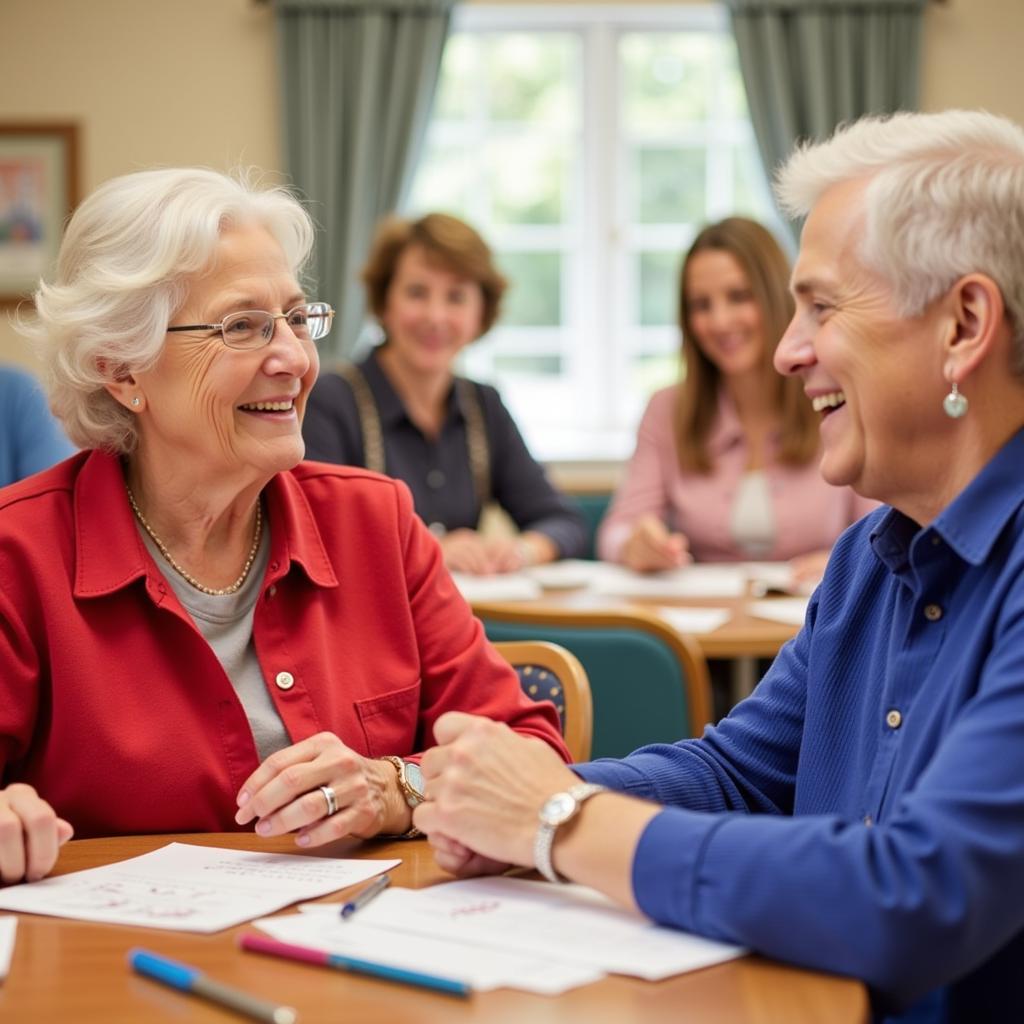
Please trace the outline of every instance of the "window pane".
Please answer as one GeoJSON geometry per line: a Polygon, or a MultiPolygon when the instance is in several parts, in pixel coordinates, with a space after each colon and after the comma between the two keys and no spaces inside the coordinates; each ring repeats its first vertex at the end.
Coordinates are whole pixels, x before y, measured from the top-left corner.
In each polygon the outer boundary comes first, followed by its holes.
{"type": "Polygon", "coordinates": [[[415,186],[415,209],[419,211],[443,211],[468,219],[474,193],[477,175],[469,147],[427,142],[415,186]]]}
{"type": "MultiPolygon", "coordinates": [[[[549,125],[565,125],[572,116],[572,92],[575,40],[566,33],[517,33],[500,33],[489,37],[486,58],[490,96],[490,114],[495,121],[531,122],[549,125]]],[[[469,89],[480,88],[468,82],[469,89]]]]}
{"type": "Polygon", "coordinates": [[[658,326],[674,324],[677,319],[677,281],[682,254],[671,252],[648,252],[639,253],[639,300],[640,308],[636,319],[642,326],[658,326]]]}
{"type": "Polygon", "coordinates": [[[639,147],[635,152],[635,189],[636,211],[634,219],[641,223],[684,223],[702,220],[705,212],[706,155],[703,148],[690,148],[639,147]]]}
{"type": "Polygon", "coordinates": [[[494,368],[498,373],[513,375],[525,375],[558,376],[562,371],[562,358],[556,355],[528,355],[500,354],[495,357],[493,364],[494,368]]]}
{"type": "Polygon", "coordinates": [[[561,254],[550,252],[529,252],[519,251],[500,253],[498,262],[509,281],[509,287],[503,303],[502,323],[512,326],[553,326],[561,323],[561,254]]]}
{"type": "Polygon", "coordinates": [[[491,212],[494,222],[501,224],[558,224],[563,218],[563,198],[566,163],[565,144],[523,132],[491,140],[487,148],[488,175],[491,191],[491,212]]]}
{"type": "Polygon", "coordinates": [[[476,38],[467,34],[453,34],[446,42],[443,57],[443,70],[439,80],[433,115],[435,119],[459,119],[468,117],[472,112],[475,99],[479,93],[478,84],[480,76],[480,48],[476,38]]]}
{"type": "Polygon", "coordinates": [[[703,121],[709,116],[712,97],[712,69],[718,55],[714,36],[704,32],[677,33],[646,32],[623,34],[621,56],[623,75],[623,103],[625,120],[632,125],[663,126],[667,123],[703,121]]]}

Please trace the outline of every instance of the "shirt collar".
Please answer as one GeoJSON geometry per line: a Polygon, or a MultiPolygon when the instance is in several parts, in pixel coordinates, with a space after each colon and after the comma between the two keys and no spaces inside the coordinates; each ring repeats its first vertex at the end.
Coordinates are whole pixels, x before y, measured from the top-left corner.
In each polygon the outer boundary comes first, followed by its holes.
{"type": "Polygon", "coordinates": [[[957,555],[969,564],[980,565],[986,560],[1006,524],[1024,503],[1024,478],[1018,469],[1024,460],[1024,428],[1012,437],[925,530],[904,514],[894,509],[884,515],[870,538],[875,554],[895,573],[908,565],[911,545],[917,536],[930,530],[942,538],[957,555]]]}
{"type": "Polygon", "coordinates": [[[1024,502],[1024,476],[1019,469],[1024,462],[1024,428],[1011,437],[961,493],[941,512],[932,525],[937,533],[967,562],[977,565],[986,560],[1004,527],[1024,502]]]}
{"type": "MultiPolygon", "coordinates": [[[[95,450],[87,458],[75,483],[73,496],[76,545],[74,594],[77,599],[104,596],[143,578],[155,601],[161,599],[163,582],[139,535],[127,497],[122,469],[118,457],[95,450]]],[[[287,574],[292,562],[299,564],[313,583],[325,587],[339,586],[311,509],[299,483],[291,473],[281,473],[272,478],[264,492],[271,529],[270,578],[278,579],[287,574]]]]}
{"type": "MultiPolygon", "coordinates": [[[[391,383],[378,359],[378,353],[381,346],[376,346],[359,366],[363,372],[376,402],[379,417],[383,428],[404,421],[411,422],[401,399],[391,383]]],[[[464,417],[453,380],[453,385],[446,400],[446,422],[451,420],[456,416],[464,417]]]]}

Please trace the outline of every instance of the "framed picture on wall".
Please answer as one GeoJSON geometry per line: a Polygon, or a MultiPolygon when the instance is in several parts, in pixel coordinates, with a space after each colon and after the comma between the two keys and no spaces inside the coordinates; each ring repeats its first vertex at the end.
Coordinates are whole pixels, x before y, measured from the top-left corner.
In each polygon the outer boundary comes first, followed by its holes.
{"type": "Polygon", "coordinates": [[[77,199],[78,176],[77,127],[69,123],[34,123],[0,122],[0,307],[14,305],[31,294],[41,276],[53,268],[64,224],[77,199]]]}

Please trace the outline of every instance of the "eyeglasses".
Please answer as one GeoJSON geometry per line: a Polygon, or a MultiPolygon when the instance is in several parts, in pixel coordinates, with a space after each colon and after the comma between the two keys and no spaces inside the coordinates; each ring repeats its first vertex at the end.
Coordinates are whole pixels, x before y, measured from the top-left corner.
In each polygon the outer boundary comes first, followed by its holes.
{"type": "Polygon", "coordinates": [[[329,333],[335,312],[327,303],[313,302],[297,306],[285,313],[275,314],[259,310],[242,311],[229,315],[220,324],[203,324],[170,326],[167,332],[209,331],[219,331],[226,346],[235,349],[254,349],[269,344],[275,331],[275,321],[284,319],[293,333],[301,340],[319,341],[329,333]]]}

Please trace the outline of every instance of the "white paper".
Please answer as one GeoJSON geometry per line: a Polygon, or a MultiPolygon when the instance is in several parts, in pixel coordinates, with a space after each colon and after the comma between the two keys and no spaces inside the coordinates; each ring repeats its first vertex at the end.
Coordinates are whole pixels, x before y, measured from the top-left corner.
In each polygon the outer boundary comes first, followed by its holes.
{"type": "Polygon", "coordinates": [[[399,864],[400,860],[337,859],[241,851],[173,843],[154,851],[125,861],[0,890],[0,908],[75,919],[205,933],[214,932],[269,913],[298,900],[313,898],[358,883],[399,864]]]}
{"type": "Polygon", "coordinates": [[[671,571],[647,574],[636,573],[618,566],[607,566],[591,588],[595,593],[627,597],[680,598],[740,597],[745,595],[748,577],[743,565],[698,564],[671,571]]]}
{"type": "Polygon", "coordinates": [[[0,920],[0,982],[8,975],[14,949],[17,923],[17,918],[12,915],[1,915],[0,920]]]}
{"type": "Polygon", "coordinates": [[[525,574],[513,573],[491,576],[477,576],[456,572],[451,574],[458,589],[467,602],[529,601],[538,599],[542,593],[542,585],[525,574]]]}
{"type": "Polygon", "coordinates": [[[747,609],[749,613],[754,616],[790,625],[802,626],[805,620],[809,599],[805,597],[791,597],[750,602],[747,609]]]}
{"type": "Polygon", "coordinates": [[[654,609],[658,616],[664,619],[677,631],[692,634],[708,634],[731,619],[731,613],[728,609],[701,607],[661,606],[654,609]]]}
{"type": "Polygon", "coordinates": [[[458,941],[475,950],[492,949],[542,957],[551,961],[655,980],[742,956],[746,950],[654,924],[639,914],[620,907],[595,890],[577,885],[558,886],[517,878],[499,877],[451,882],[420,890],[390,889],[360,911],[361,925],[417,934],[432,941],[458,941]]]}
{"type": "Polygon", "coordinates": [[[544,995],[554,995],[603,978],[603,972],[589,967],[562,963],[537,954],[516,954],[506,950],[475,946],[434,936],[427,936],[368,925],[365,920],[364,908],[346,920],[341,920],[337,906],[333,913],[313,911],[258,920],[254,924],[278,940],[343,956],[348,956],[391,967],[422,972],[461,981],[481,991],[504,987],[512,987],[544,995]]]}
{"type": "Polygon", "coordinates": [[[571,589],[587,587],[600,578],[605,568],[601,563],[595,561],[566,559],[532,567],[526,570],[527,575],[546,589],[571,589]]]}

